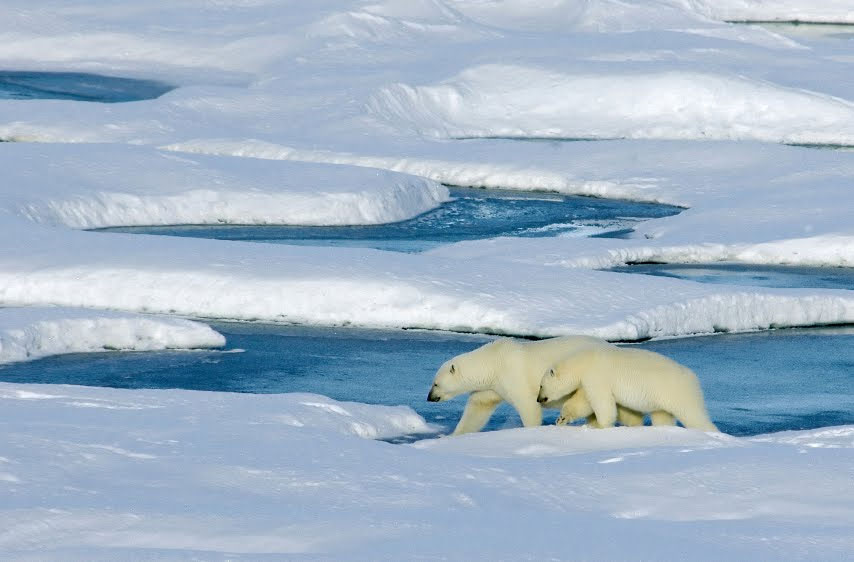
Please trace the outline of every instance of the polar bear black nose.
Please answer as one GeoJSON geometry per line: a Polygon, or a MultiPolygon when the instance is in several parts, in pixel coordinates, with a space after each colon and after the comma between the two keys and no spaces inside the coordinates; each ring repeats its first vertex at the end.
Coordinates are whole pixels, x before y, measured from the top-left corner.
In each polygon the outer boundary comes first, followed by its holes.
{"type": "Polygon", "coordinates": [[[538,402],[540,403],[544,403],[548,401],[547,397],[542,395],[539,395],[537,399],[538,402]]]}

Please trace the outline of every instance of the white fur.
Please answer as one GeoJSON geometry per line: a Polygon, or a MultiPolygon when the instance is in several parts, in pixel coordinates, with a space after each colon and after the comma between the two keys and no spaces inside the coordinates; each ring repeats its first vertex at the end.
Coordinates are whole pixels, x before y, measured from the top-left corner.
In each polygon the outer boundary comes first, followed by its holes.
{"type": "MultiPolygon", "coordinates": [[[[450,399],[461,394],[471,393],[463,415],[454,431],[454,435],[479,431],[487,422],[497,406],[503,401],[509,402],[518,412],[525,427],[539,426],[542,422],[542,407],[536,400],[543,372],[563,358],[585,348],[614,347],[603,339],[585,336],[568,336],[539,341],[527,342],[504,338],[492,342],[470,352],[459,355],[444,363],[437,372],[428,399],[435,401],[450,399]]],[[[546,402],[543,406],[556,408],[562,405],[566,397],[562,396],[558,400],[546,402]]],[[[638,420],[627,415],[625,421],[636,425],[638,420]]]]}
{"type": "Polygon", "coordinates": [[[577,390],[584,392],[583,399],[570,404],[575,410],[567,415],[586,415],[582,402],[586,399],[600,427],[612,427],[617,419],[617,403],[640,413],[653,413],[653,422],[666,423],[674,417],[687,427],[710,431],[718,431],[708,416],[699,382],[695,374],[688,368],[660,354],[644,350],[610,347],[584,349],[562,359],[542,378],[539,398],[551,402],[554,396],[564,396],[577,390]]]}

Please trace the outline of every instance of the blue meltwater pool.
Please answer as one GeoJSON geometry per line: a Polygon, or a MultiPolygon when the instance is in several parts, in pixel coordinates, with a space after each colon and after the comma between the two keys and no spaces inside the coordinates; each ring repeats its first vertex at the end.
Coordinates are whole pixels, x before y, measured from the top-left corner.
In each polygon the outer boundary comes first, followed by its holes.
{"type": "MultiPolygon", "coordinates": [[[[409,405],[428,420],[451,431],[461,415],[466,400],[462,397],[440,404],[425,401],[435,369],[447,359],[491,341],[490,337],[437,332],[318,328],[249,324],[222,323],[213,325],[228,338],[226,351],[120,353],[116,352],[68,355],[0,367],[0,381],[69,384],[126,388],[169,388],[256,393],[312,392],[343,400],[392,405],[409,405]]],[[[784,330],[663,340],[637,344],[642,348],[660,352],[692,368],[701,380],[710,414],[721,430],[736,435],[750,435],[790,429],[803,429],[854,423],[854,328],[784,330]]],[[[496,429],[521,426],[515,411],[505,405],[496,412],[486,429],[496,429]]],[[[554,422],[556,411],[547,411],[545,422],[554,422]]]]}

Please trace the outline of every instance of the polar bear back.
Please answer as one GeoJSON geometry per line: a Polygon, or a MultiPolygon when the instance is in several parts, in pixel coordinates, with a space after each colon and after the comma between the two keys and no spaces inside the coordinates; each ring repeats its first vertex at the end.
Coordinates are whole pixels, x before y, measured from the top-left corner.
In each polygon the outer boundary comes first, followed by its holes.
{"type": "Polygon", "coordinates": [[[543,374],[554,364],[564,358],[587,348],[616,347],[602,339],[589,336],[565,336],[536,341],[521,341],[509,339],[500,339],[471,353],[483,352],[493,354],[497,361],[495,368],[498,375],[496,385],[500,387],[512,386],[517,388],[523,384],[528,393],[535,399],[538,392],[543,374]]]}
{"type": "Polygon", "coordinates": [[[643,412],[658,410],[672,411],[687,403],[702,402],[702,391],[697,377],[690,369],[663,355],[645,350],[613,347],[608,349],[591,349],[577,352],[562,363],[562,369],[580,374],[584,387],[596,386],[608,388],[618,403],[643,412]]]}

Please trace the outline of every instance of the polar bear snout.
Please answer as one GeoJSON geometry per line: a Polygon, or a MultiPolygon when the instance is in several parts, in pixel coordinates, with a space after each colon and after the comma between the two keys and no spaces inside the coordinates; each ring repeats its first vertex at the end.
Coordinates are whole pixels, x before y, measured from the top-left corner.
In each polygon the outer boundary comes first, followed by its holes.
{"type": "Polygon", "coordinates": [[[428,394],[427,401],[432,402],[437,402],[441,401],[442,398],[435,392],[435,387],[433,387],[428,394]]]}
{"type": "Polygon", "coordinates": [[[541,389],[537,397],[537,401],[540,403],[544,403],[548,402],[548,397],[543,393],[541,389]]]}

